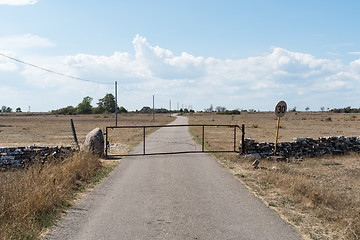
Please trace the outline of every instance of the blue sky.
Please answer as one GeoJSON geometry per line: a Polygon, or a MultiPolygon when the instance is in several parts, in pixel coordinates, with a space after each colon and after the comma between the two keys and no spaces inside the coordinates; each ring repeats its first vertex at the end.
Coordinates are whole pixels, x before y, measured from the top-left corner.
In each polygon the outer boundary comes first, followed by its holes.
{"type": "Polygon", "coordinates": [[[107,93],[114,93],[114,80],[119,82],[119,104],[131,110],[152,105],[152,97],[154,93],[157,107],[168,107],[171,99],[173,109],[178,104],[200,110],[211,106],[224,106],[229,109],[250,109],[273,110],[278,101],[285,100],[290,108],[317,110],[321,108],[360,107],[360,62],[359,1],[276,1],[184,0],[180,1],[162,0],[147,1],[143,0],[122,1],[108,0],[104,1],[86,0],[0,0],[0,53],[64,74],[106,84],[84,82],[49,73],[0,56],[0,104],[25,110],[30,106],[32,111],[47,111],[70,105],[75,106],[86,96],[94,97],[93,105],[107,93]]]}

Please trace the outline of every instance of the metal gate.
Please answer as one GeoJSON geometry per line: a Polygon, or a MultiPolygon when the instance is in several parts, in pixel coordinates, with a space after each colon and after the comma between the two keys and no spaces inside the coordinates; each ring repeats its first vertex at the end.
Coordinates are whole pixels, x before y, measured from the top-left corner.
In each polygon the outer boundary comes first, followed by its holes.
{"type": "MultiPolygon", "coordinates": [[[[157,125],[135,126],[110,126],[106,127],[106,131],[105,134],[106,138],[105,145],[105,157],[112,156],[129,156],[152,155],[177,154],[192,153],[212,153],[225,152],[232,153],[230,152],[239,153],[239,145],[237,145],[238,134],[237,130],[241,131],[241,142],[244,143],[244,137],[245,133],[243,124],[241,128],[239,125],[225,125],[195,124],[189,124],[185,125],[157,125]],[[202,129],[201,134],[201,141],[200,143],[201,149],[197,150],[183,151],[155,152],[148,153],[146,147],[147,145],[146,141],[146,137],[147,129],[152,128],[173,128],[175,127],[199,127],[202,129]],[[110,141],[109,143],[110,135],[110,130],[115,130],[118,129],[128,129],[133,130],[137,129],[142,131],[142,140],[141,138],[142,145],[142,153],[129,153],[131,154],[126,153],[114,154],[109,151],[110,147],[110,141]],[[231,137],[230,137],[233,144],[230,150],[210,150],[206,149],[205,145],[206,139],[206,130],[210,127],[222,127],[232,129],[233,132],[231,137]]],[[[240,149],[244,149],[243,147],[240,149]]]]}

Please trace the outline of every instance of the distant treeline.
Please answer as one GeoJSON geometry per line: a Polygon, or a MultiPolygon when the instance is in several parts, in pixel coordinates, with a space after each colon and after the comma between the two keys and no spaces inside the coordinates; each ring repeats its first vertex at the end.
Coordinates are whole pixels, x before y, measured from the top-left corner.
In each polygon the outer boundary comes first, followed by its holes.
{"type": "Polygon", "coordinates": [[[337,113],[360,113],[360,108],[356,109],[358,108],[351,108],[349,105],[348,107],[342,108],[337,109],[337,108],[329,110],[332,112],[337,113]]]}
{"type": "MultiPolygon", "coordinates": [[[[106,94],[101,100],[100,98],[98,104],[97,102],[98,107],[93,107],[91,104],[93,98],[92,98],[88,96],[83,98],[83,101],[77,105],[77,107],[70,106],[50,111],[54,114],[72,115],[79,114],[94,114],[111,113],[115,113],[116,109],[116,102],[114,96],[111,94],[106,94]]],[[[127,113],[127,110],[123,107],[117,107],[118,113],[127,113]]]]}
{"type": "Polygon", "coordinates": [[[222,112],[218,112],[217,114],[230,115],[238,115],[242,113],[238,110],[226,110],[222,112]]]}

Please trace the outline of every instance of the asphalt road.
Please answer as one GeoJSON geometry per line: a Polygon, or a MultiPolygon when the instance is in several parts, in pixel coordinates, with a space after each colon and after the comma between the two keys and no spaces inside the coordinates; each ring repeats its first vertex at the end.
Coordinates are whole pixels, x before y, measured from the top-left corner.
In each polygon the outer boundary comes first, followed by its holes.
{"type": "MultiPolygon", "coordinates": [[[[198,154],[190,154],[130,157],[125,158],[109,177],[88,194],[65,215],[62,221],[48,233],[45,239],[84,239],[88,240],[111,239],[258,239],[301,239],[294,229],[269,208],[260,200],[254,196],[210,155],[203,153],[198,154]]],[[[146,141],[147,152],[174,151],[193,150],[197,147],[186,128],[182,127],[163,128],[152,134],[146,141]]],[[[179,117],[173,124],[187,124],[187,118],[179,117]]],[[[133,152],[142,152],[141,144],[133,152]]]]}

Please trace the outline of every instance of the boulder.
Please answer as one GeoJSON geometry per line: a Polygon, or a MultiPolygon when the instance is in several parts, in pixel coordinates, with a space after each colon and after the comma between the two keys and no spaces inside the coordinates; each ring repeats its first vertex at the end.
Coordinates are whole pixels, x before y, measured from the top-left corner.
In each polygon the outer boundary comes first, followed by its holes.
{"type": "Polygon", "coordinates": [[[95,128],[95,129],[88,133],[83,143],[82,148],[83,151],[88,151],[100,157],[103,155],[104,151],[104,140],[102,130],[99,128],[95,128]]]}

